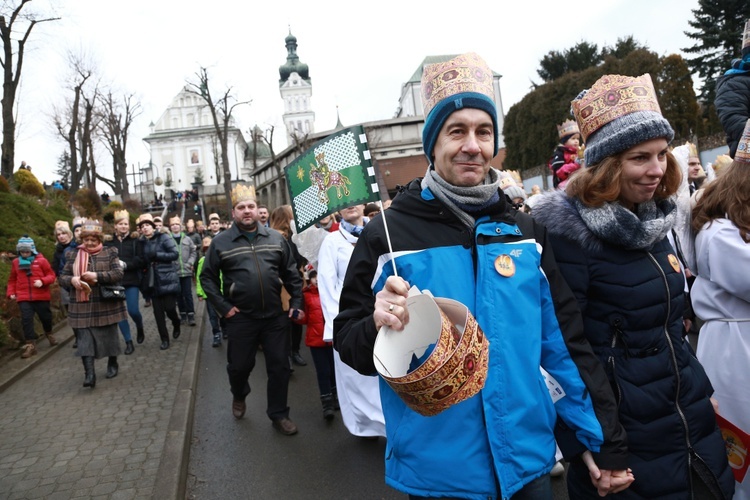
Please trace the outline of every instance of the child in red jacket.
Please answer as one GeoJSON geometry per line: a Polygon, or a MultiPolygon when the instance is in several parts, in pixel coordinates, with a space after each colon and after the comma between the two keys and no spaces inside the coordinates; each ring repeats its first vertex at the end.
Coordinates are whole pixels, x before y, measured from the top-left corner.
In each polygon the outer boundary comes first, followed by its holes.
{"type": "Polygon", "coordinates": [[[52,334],[52,316],[50,308],[50,285],[56,280],[56,276],[50,264],[45,257],[37,252],[33,239],[25,235],[19,239],[16,249],[19,255],[12,263],[11,272],[7,287],[7,297],[11,300],[16,300],[21,312],[25,343],[21,357],[28,358],[36,354],[36,334],[34,330],[34,314],[38,315],[51,347],[58,343],[52,334]]]}
{"type": "Polygon", "coordinates": [[[567,120],[557,127],[560,142],[553,153],[548,165],[553,174],[553,186],[557,189],[564,189],[567,179],[576,171],[581,168],[581,162],[578,158],[578,151],[580,144],[580,134],[578,126],[576,122],[572,120],[567,120]]]}
{"type": "Polygon", "coordinates": [[[305,313],[303,320],[298,323],[307,325],[307,330],[305,336],[305,343],[310,349],[316,372],[323,410],[323,415],[326,420],[333,420],[336,407],[336,386],[332,343],[323,341],[324,326],[325,322],[320,300],[317,282],[317,273],[314,269],[308,273],[309,285],[303,289],[305,313]]]}

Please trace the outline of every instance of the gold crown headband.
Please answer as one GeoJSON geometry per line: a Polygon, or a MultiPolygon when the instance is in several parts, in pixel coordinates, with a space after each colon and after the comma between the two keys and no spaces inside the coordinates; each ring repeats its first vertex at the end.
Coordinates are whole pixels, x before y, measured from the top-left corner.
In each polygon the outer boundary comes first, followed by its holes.
{"type": "Polygon", "coordinates": [[[102,233],[102,224],[98,220],[92,219],[86,219],[81,226],[82,233],[102,233]]]}
{"type": "Polygon", "coordinates": [[[750,118],[746,123],[744,130],[739,142],[735,155],[734,160],[745,163],[750,163],[750,118]]]}
{"type": "Polygon", "coordinates": [[[472,92],[484,94],[494,101],[493,80],[493,75],[492,71],[483,59],[477,53],[467,53],[456,57],[447,62],[425,65],[423,72],[421,88],[423,102],[424,116],[427,117],[432,109],[441,101],[447,97],[461,93],[472,92]]]}
{"type": "Polygon", "coordinates": [[[568,119],[561,124],[557,126],[558,134],[560,139],[566,136],[580,133],[578,125],[574,120],[568,119]]]}
{"type": "Polygon", "coordinates": [[[698,150],[697,149],[696,145],[688,141],[685,145],[688,147],[688,157],[691,158],[699,158],[698,150]]]}
{"type": "Polygon", "coordinates": [[[232,206],[234,206],[241,202],[250,200],[255,202],[256,198],[255,190],[253,186],[238,185],[232,190],[231,194],[232,206]]]}
{"type": "Polygon", "coordinates": [[[572,101],[572,106],[584,143],[596,131],[608,123],[622,116],[641,111],[650,111],[661,113],[652,80],[649,74],[645,74],[638,77],[630,77],[619,75],[606,75],[598,80],[580,99],[572,101]]]}
{"type": "Polygon", "coordinates": [[[117,222],[121,220],[125,219],[129,220],[129,214],[127,210],[116,210],[114,213],[114,221],[117,222]]]}

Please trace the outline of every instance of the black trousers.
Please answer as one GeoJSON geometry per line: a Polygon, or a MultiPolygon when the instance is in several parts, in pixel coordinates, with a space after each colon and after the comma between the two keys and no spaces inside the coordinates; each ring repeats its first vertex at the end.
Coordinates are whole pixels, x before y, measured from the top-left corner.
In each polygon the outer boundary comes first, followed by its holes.
{"type": "Polygon", "coordinates": [[[244,400],[251,391],[249,383],[249,376],[254,367],[258,346],[262,345],[266,364],[267,380],[267,414],[273,421],[288,417],[290,409],[287,405],[288,385],[291,372],[288,358],[290,351],[288,328],[289,318],[285,315],[264,319],[252,318],[243,313],[238,313],[230,318],[225,318],[224,332],[228,335],[227,354],[227,370],[232,396],[238,400],[244,400]]]}
{"type": "Polygon", "coordinates": [[[38,315],[43,327],[45,335],[52,332],[52,315],[49,301],[23,301],[17,303],[21,312],[24,337],[25,341],[33,341],[37,338],[34,328],[34,314],[38,315]]]}
{"type": "Polygon", "coordinates": [[[331,394],[336,385],[334,359],[332,346],[315,347],[311,346],[309,347],[316,372],[317,380],[321,396],[331,394]]]}
{"type": "Polygon", "coordinates": [[[161,341],[169,341],[169,335],[167,329],[165,315],[172,321],[173,327],[179,330],[180,326],[180,318],[176,308],[176,295],[172,294],[157,296],[152,296],[152,306],[155,320],[161,341]]]}

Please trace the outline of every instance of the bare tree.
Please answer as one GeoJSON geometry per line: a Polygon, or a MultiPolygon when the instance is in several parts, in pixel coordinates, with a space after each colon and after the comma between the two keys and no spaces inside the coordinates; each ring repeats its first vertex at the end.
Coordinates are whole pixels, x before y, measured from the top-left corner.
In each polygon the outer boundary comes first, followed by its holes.
{"type": "Polygon", "coordinates": [[[60,18],[44,18],[40,19],[33,13],[21,12],[31,0],[21,0],[14,8],[12,2],[4,1],[0,7],[0,35],[3,45],[3,55],[0,63],[3,69],[3,89],[1,105],[2,111],[3,138],[2,143],[2,155],[0,161],[0,174],[7,178],[13,173],[14,163],[16,120],[14,110],[17,94],[17,89],[22,72],[26,44],[35,25],[44,22],[57,20],[60,18]],[[18,38],[14,37],[14,31],[23,34],[18,38]],[[15,53],[13,47],[14,41],[18,42],[15,53]],[[14,67],[14,56],[17,58],[14,67]]]}
{"type": "Polygon", "coordinates": [[[271,157],[272,163],[275,167],[277,177],[281,175],[281,168],[277,159],[276,154],[273,147],[273,138],[275,129],[274,125],[269,125],[262,137],[263,141],[268,145],[271,157]]]}
{"type": "Polygon", "coordinates": [[[96,124],[93,114],[94,106],[98,93],[98,85],[94,85],[93,90],[89,90],[94,73],[93,64],[87,61],[85,57],[69,54],[68,58],[72,69],[72,76],[71,89],[73,93],[72,100],[67,103],[65,108],[56,110],[53,118],[56,130],[67,143],[70,157],[71,173],[70,191],[75,192],[83,185],[95,188],[95,162],[93,162],[93,136],[92,129],[96,124]],[[91,174],[90,165],[94,165],[94,175],[91,174]]]}
{"type": "Polygon", "coordinates": [[[237,106],[250,103],[252,101],[237,101],[232,94],[232,87],[227,87],[222,96],[215,101],[210,92],[208,71],[202,66],[196,75],[198,79],[197,83],[188,82],[188,91],[201,97],[209,108],[218,139],[221,151],[221,161],[223,169],[223,181],[228,213],[232,212],[231,193],[231,173],[229,163],[228,145],[229,133],[229,126],[232,120],[232,113],[237,106]]]}
{"type": "Polygon", "coordinates": [[[122,101],[118,101],[110,91],[106,95],[99,95],[100,108],[99,113],[99,128],[103,137],[103,142],[113,159],[113,175],[111,180],[97,174],[97,178],[110,186],[115,194],[121,195],[123,200],[131,198],[127,176],[127,169],[126,152],[129,130],[134,120],[141,112],[140,103],[134,100],[133,94],[124,95],[122,101]]]}

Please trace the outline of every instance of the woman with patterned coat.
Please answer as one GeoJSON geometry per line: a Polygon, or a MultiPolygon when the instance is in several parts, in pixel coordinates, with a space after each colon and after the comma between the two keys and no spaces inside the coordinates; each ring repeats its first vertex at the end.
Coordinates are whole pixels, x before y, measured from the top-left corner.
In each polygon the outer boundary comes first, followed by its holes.
{"type": "MultiPolygon", "coordinates": [[[[565,190],[547,194],[536,205],[533,216],[547,227],[561,272],[578,300],[583,317],[585,335],[605,369],[617,400],[620,421],[628,434],[629,465],[636,481],[614,498],[687,500],[693,498],[731,499],[735,487],[710,397],[714,390],[683,334],[684,278],[676,253],[666,238],[676,220],[676,207],[673,196],[681,182],[681,170],[667,147],[674,134],[670,125],[661,115],[649,74],[636,78],[607,74],[573,101],[573,109],[586,142],[585,168],[571,178],[565,190]]],[[[570,499],[599,498],[592,486],[586,466],[579,460],[573,460],[567,475],[570,499]]]]}
{"type": "Polygon", "coordinates": [[[117,376],[119,367],[116,357],[122,353],[118,331],[118,323],[127,318],[125,301],[102,301],[101,286],[119,284],[123,276],[123,272],[116,248],[104,247],[101,222],[94,220],[87,220],[82,223],[81,244],[69,254],[63,271],[59,278],[60,284],[71,289],[68,322],[75,331],[78,343],[75,355],[81,357],[85,371],[84,387],[94,388],[96,383],[94,361],[103,357],[108,357],[108,366],[106,375],[108,379],[117,376]]]}

